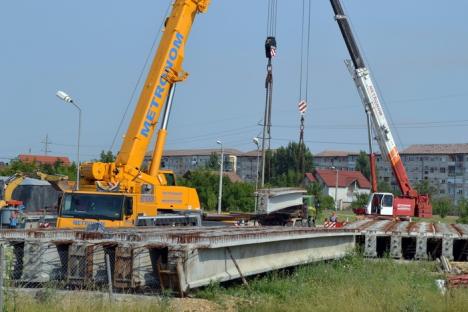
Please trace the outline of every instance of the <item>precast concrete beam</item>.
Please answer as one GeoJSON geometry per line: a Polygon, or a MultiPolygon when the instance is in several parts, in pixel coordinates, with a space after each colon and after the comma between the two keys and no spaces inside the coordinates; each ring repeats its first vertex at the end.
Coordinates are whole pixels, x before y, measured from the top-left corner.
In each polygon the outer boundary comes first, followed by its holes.
{"type": "Polygon", "coordinates": [[[373,258],[377,257],[377,236],[373,233],[369,231],[369,232],[366,233],[365,238],[364,256],[373,258]]]}
{"type": "Polygon", "coordinates": [[[427,236],[424,234],[426,233],[420,233],[416,240],[416,246],[415,259],[418,260],[426,260],[428,259],[427,246],[427,236]]]}
{"type": "Polygon", "coordinates": [[[453,252],[453,239],[452,235],[448,234],[444,234],[442,240],[442,255],[446,257],[448,260],[452,260],[454,259],[453,252]]]}
{"type": "Polygon", "coordinates": [[[397,232],[393,232],[391,237],[390,254],[391,257],[397,259],[401,259],[402,257],[402,242],[401,233],[397,232]]]}
{"type": "MultiPolygon", "coordinates": [[[[52,243],[47,243],[34,241],[32,242],[24,242],[22,265],[21,280],[25,282],[36,283],[44,283],[60,279],[63,275],[63,268],[59,253],[56,245],[52,243]]],[[[20,261],[20,259],[16,259],[16,261],[20,261]]]]}
{"type": "Polygon", "coordinates": [[[299,239],[293,239],[270,242],[263,242],[256,244],[221,246],[214,248],[192,248],[188,246],[185,252],[185,259],[177,257],[182,265],[183,272],[178,272],[181,282],[181,287],[183,291],[209,284],[214,281],[225,281],[239,278],[241,274],[247,276],[302,264],[323,260],[342,258],[355,247],[354,235],[345,233],[336,234],[323,237],[314,237],[299,239]],[[236,261],[239,269],[237,269],[234,261],[236,261]]]}

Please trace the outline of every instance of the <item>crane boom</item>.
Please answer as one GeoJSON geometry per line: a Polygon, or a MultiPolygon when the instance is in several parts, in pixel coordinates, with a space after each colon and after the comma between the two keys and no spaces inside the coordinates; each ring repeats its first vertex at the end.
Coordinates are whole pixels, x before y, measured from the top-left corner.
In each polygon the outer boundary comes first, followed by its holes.
{"type": "Polygon", "coordinates": [[[362,101],[365,110],[369,112],[372,122],[371,122],[380,149],[384,158],[390,161],[394,173],[402,194],[410,196],[416,196],[415,190],[411,187],[406,171],[403,165],[397,148],[378,95],[368,69],[366,67],[351,30],[349,23],[340,3],[339,0],[330,0],[335,14],[335,18],[338,24],[351,57],[351,62],[348,60],[345,62],[350,72],[355,83],[362,101]]]}
{"type": "MultiPolygon", "coordinates": [[[[428,195],[420,195],[416,190],[411,187],[406,170],[403,164],[388,123],[376,89],[368,69],[367,69],[358,46],[354,38],[350,25],[339,0],[330,0],[335,16],[337,22],[351,58],[345,62],[349,70],[354,81],[366,112],[370,117],[372,126],[383,158],[389,160],[394,175],[402,194],[402,197],[396,197],[393,214],[399,214],[425,216],[432,215],[432,208],[430,204],[428,195]]],[[[374,157],[371,152],[371,166],[375,166],[372,157],[374,157]]],[[[373,192],[375,188],[375,181],[373,181],[373,192]]],[[[375,171],[373,171],[373,178],[375,178],[375,171]]],[[[379,199],[381,203],[384,201],[379,199]]]]}
{"type": "Polygon", "coordinates": [[[57,221],[57,227],[83,227],[88,224],[98,222],[110,227],[120,227],[146,225],[200,224],[200,202],[195,188],[176,186],[173,172],[159,169],[165,141],[166,133],[176,83],[184,80],[188,75],[182,67],[186,42],[197,14],[206,12],[211,0],[175,0],[170,14],[164,24],[165,28],[127,131],[124,137],[123,143],[115,161],[110,163],[94,162],[81,164],[80,191],[65,191],[57,221]],[[152,139],[156,126],[161,119],[161,126],[158,133],[150,170],[142,168],[143,161],[152,139]]]}
{"type": "Polygon", "coordinates": [[[203,0],[179,0],[174,3],[171,15],[166,22],[165,29],[142,91],[118,155],[116,161],[116,166],[125,165],[132,167],[140,167],[153,135],[154,130],[171,89],[175,82],[184,80],[188,74],[182,70],[182,66],[185,44],[197,13],[206,12],[209,1],[203,0]]]}

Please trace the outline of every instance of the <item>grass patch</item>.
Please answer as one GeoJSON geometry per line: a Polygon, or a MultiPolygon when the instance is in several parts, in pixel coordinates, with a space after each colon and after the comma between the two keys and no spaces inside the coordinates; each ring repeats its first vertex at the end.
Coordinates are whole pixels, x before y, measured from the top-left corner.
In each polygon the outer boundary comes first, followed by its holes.
{"type": "Polygon", "coordinates": [[[435,271],[435,264],[430,262],[421,262],[399,263],[391,259],[371,260],[366,260],[359,256],[351,256],[342,260],[326,263],[320,263],[303,266],[291,271],[274,272],[263,277],[250,280],[250,289],[240,286],[225,288],[218,285],[214,288],[208,288],[199,292],[197,296],[221,301],[225,298],[230,297],[238,298],[238,307],[240,311],[391,311],[463,311],[468,304],[468,291],[464,289],[451,290],[448,295],[444,297],[438,292],[434,280],[439,277],[435,271]]]}
{"type": "Polygon", "coordinates": [[[400,262],[386,258],[375,260],[367,260],[358,255],[353,255],[340,260],[329,262],[323,262],[301,266],[294,269],[276,271],[249,279],[250,288],[237,283],[223,284],[213,283],[195,293],[196,299],[181,299],[164,296],[160,297],[125,295],[117,295],[114,304],[110,304],[107,295],[88,292],[69,292],[57,291],[39,295],[19,290],[7,290],[5,311],[25,312],[46,311],[82,312],[99,311],[109,312],[178,311],[299,311],[440,311],[465,311],[468,304],[468,289],[451,289],[445,296],[441,295],[435,285],[435,280],[442,277],[436,270],[434,262],[400,262]]]}

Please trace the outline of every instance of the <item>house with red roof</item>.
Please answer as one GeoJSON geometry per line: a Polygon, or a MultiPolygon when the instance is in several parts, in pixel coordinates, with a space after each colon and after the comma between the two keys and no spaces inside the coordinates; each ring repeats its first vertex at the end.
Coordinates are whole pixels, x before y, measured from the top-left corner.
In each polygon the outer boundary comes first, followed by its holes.
{"type": "Polygon", "coordinates": [[[357,194],[369,194],[371,186],[370,181],[359,171],[328,169],[317,169],[312,173],[305,173],[304,181],[306,185],[310,183],[317,182],[322,185],[324,194],[328,195],[334,198],[340,209],[348,207],[355,198],[357,194]]]}
{"type": "Polygon", "coordinates": [[[66,166],[70,166],[71,162],[69,158],[67,157],[60,156],[38,155],[25,154],[21,154],[17,156],[19,160],[26,163],[32,163],[34,162],[40,164],[45,164],[52,165],[52,166],[58,161],[62,163],[62,165],[66,166]]]}

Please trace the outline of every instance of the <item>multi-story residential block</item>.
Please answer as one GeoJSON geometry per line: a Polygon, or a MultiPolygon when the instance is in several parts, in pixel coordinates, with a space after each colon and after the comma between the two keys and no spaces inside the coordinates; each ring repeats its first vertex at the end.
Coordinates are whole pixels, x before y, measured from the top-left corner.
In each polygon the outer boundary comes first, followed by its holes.
{"type": "Polygon", "coordinates": [[[255,183],[257,180],[257,172],[260,172],[262,163],[261,164],[262,157],[261,152],[257,151],[258,150],[253,150],[242,154],[237,157],[237,174],[241,177],[243,181],[255,183]]]}
{"type": "MultiPolygon", "coordinates": [[[[179,176],[183,175],[188,171],[207,167],[209,161],[212,154],[220,155],[220,149],[194,149],[190,150],[166,150],[163,155],[162,162],[162,168],[172,170],[179,176]]],[[[259,165],[261,165],[261,155],[256,150],[245,153],[235,149],[224,149],[224,171],[236,173],[243,181],[255,183],[257,176],[256,172],[259,165]]],[[[151,160],[151,154],[147,154],[145,161],[148,164],[151,160]]]]}
{"type": "Polygon", "coordinates": [[[316,168],[329,168],[334,167],[339,170],[355,170],[356,165],[356,161],[359,154],[358,152],[338,151],[327,150],[314,155],[313,158],[314,164],[316,168]]]}
{"type": "MultiPolygon", "coordinates": [[[[451,197],[455,203],[462,198],[468,198],[468,144],[416,144],[404,149],[400,154],[408,175],[410,182],[414,185],[423,181],[427,181],[438,190],[438,195],[451,197]]],[[[324,151],[314,156],[314,162],[317,168],[328,168],[333,167],[343,170],[354,170],[358,153],[356,152],[332,151],[324,151]]],[[[390,164],[379,155],[377,157],[377,171],[379,181],[384,181],[390,183],[394,189],[398,189],[390,164]]]]}
{"type": "MultiPolygon", "coordinates": [[[[165,169],[170,169],[174,171],[176,175],[182,175],[189,171],[199,168],[206,168],[212,154],[216,154],[219,158],[221,154],[220,148],[217,149],[209,149],[175,150],[166,150],[163,154],[161,167],[165,169]]],[[[237,157],[243,153],[243,152],[233,149],[224,149],[224,171],[229,172],[237,172],[237,157]]],[[[151,154],[146,154],[145,160],[148,164],[151,160],[151,154]]]]}

